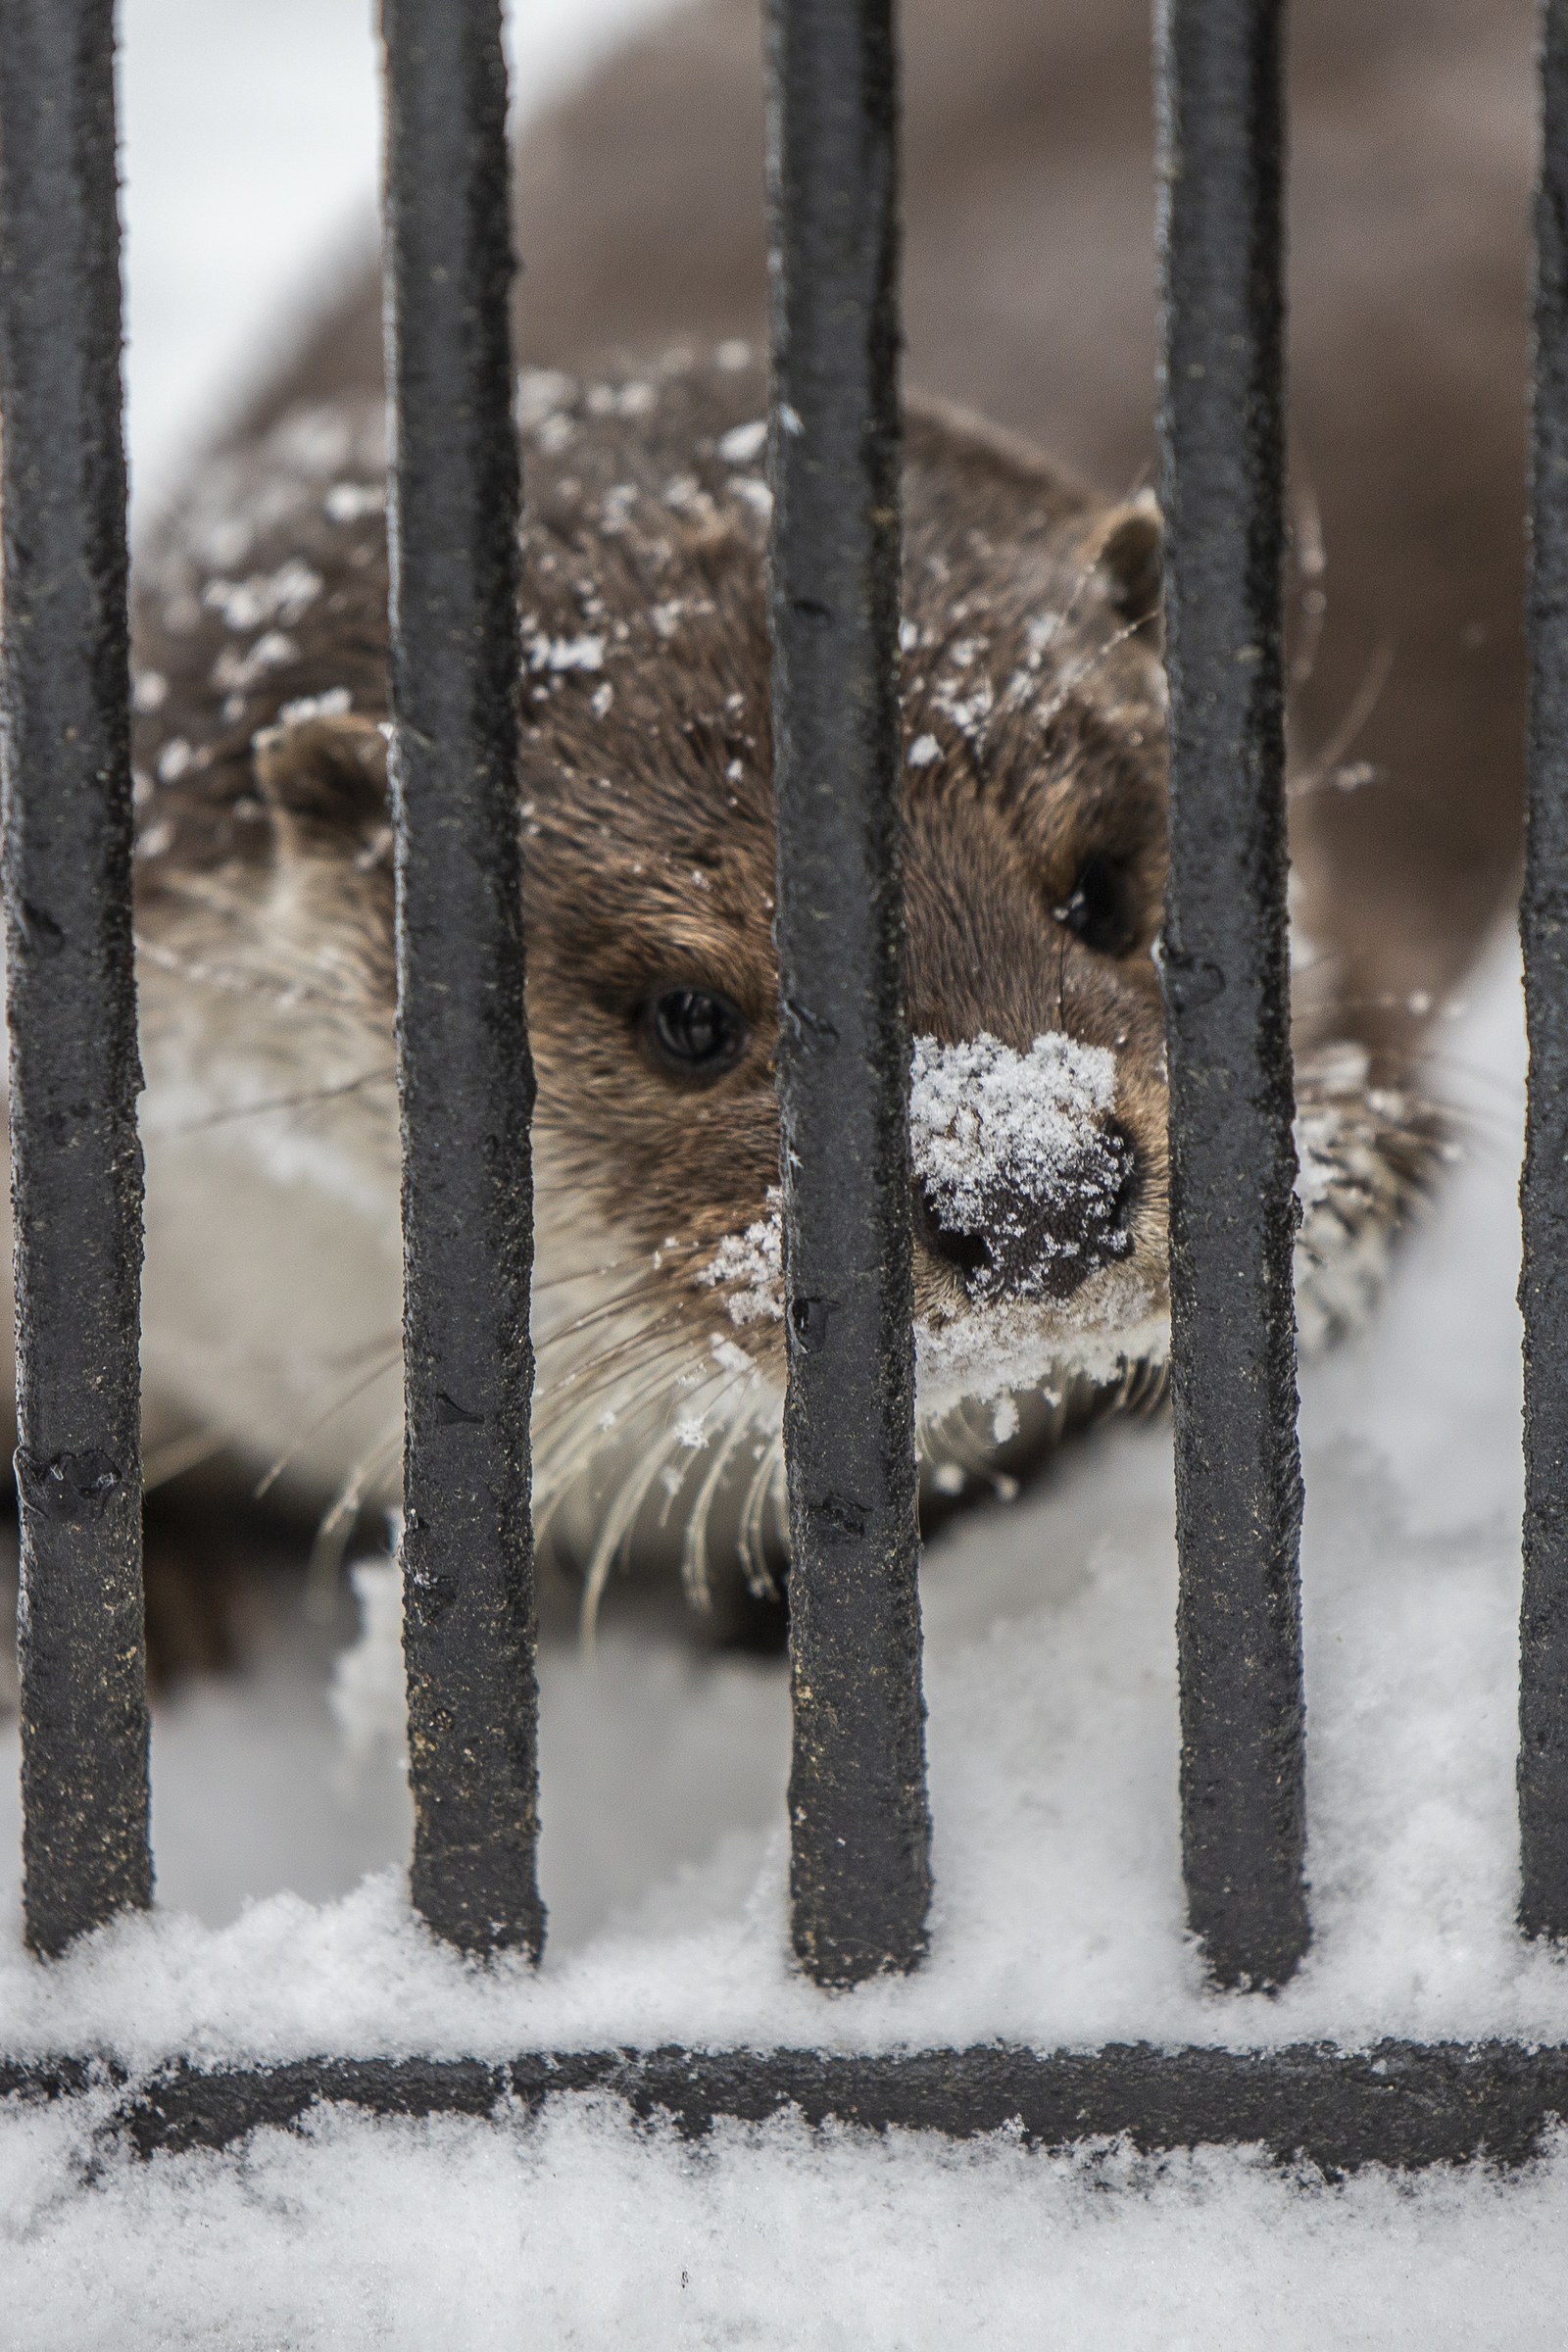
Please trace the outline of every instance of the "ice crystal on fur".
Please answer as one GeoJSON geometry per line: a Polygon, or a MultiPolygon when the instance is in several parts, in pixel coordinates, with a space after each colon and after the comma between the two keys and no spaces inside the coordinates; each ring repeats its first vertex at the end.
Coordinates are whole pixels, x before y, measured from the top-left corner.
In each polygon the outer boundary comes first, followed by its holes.
{"type": "Polygon", "coordinates": [[[733,1323],[743,1325],[763,1318],[782,1319],[782,1196],[778,1188],[768,1188],[768,1216],[754,1222],[742,1234],[725,1236],[708,1264],[699,1271],[698,1280],[710,1287],[734,1285],[726,1302],[733,1323]]]}

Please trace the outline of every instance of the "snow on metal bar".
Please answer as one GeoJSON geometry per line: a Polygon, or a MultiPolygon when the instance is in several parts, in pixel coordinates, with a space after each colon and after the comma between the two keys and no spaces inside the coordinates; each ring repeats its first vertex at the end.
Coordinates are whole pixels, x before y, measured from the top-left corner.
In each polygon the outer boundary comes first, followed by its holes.
{"type": "Polygon", "coordinates": [[[388,87],[386,220],[388,365],[393,449],[390,508],[400,1078],[404,1143],[406,1461],[404,1556],[411,1772],[416,1811],[413,1899],[438,1933],[469,1950],[541,1946],[544,1917],[536,1886],[537,1741],[529,1426],[533,1361],[527,1322],[533,1228],[528,1128],[534,1091],[524,1016],[520,842],[516,815],[518,463],[513,416],[509,302],[514,269],[499,0],[382,0],[388,87]]]}
{"type": "Polygon", "coordinates": [[[1526,863],[1521,914],[1529,1056],[1529,1093],[1522,1186],[1523,1262],[1519,1297],[1524,1318],[1525,1496],[1518,1785],[1523,1864],[1521,1920],[1528,1933],[1568,1934],[1568,3],[1549,0],[1544,10],[1542,168],[1536,205],[1535,363],[1533,428],[1533,519],[1528,628],[1531,667],[1526,863]]]}
{"type": "Polygon", "coordinates": [[[4,416],[3,851],[17,1288],[24,1913],[27,1941],[43,1954],[152,1894],[142,1587],[138,1338],[143,1178],[134,1108],[140,1084],[133,977],[124,463],[122,436],[120,256],[111,0],[4,0],[0,8],[0,407],[4,416]]]}
{"type": "Polygon", "coordinates": [[[901,558],[896,73],[889,0],[772,0],[769,14],[770,196],[774,373],[771,601],[781,1020],[779,1058],[789,1367],[785,1426],[789,1490],[794,1741],[791,1787],[793,1941],[804,1966],[823,1984],[913,1966],[923,1951],[930,1878],[917,1581],[907,1028],[904,1002],[898,666],[901,558]]]}
{"type": "Polygon", "coordinates": [[[1172,1351],[1176,1447],[1184,1861],[1191,1920],[1221,1982],[1270,1984],[1288,1979],[1305,1945],[1303,1743],[1298,1553],[1301,1510],[1292,1281],[1296,1166],[1289,1028],[1282,656],[1283,387],[1281,31],[1279,0],[1164,0],[1158,24],[1162,307],[1161,471],[1168,539],[1167,618],[1171,714],[1171,862],[1162,955],[1170,1060],[1172,1351]]]}

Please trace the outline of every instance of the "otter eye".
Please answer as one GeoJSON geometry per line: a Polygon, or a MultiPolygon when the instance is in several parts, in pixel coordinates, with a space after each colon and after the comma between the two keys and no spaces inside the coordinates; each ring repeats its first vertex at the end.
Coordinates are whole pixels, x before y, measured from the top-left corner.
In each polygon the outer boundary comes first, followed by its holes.
{"type": "Polygon", "coordinates": [[[1122,955],[1131,937],[1123,875],[1111,859],[1097,854],[1087,858],[1079,870],[1067,901],[1054,909],[1054,916],[1093,951],[1111,956],[1122,955]]]}
{"type": "Polygon", "coordinates": [[[749,1041],[749,1030],[739,1007],[726,997],[703,990],[671,990],[650,1000],[641,1010],[640,1029],[653,1057],[663,1067],[684,1076],[710,1078],[724,1073],[739,1061],[749,1041]]]}

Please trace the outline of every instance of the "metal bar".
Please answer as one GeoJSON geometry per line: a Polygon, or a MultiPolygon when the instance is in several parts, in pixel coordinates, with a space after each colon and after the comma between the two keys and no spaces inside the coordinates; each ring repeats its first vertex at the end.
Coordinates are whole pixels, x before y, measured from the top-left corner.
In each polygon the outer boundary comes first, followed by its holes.
{"type": "Polygon", "coordinates": [[[1281,19],[1279,0],[1163,0],[1158,23],[1162,290],[1161,479],[1169,548],[1166,594],[1171,750],[1170,875],[1162,952],[1170,1065],[1172,1368],[1175,1416],[1184,1864],[1191,1921],[1221,1983],[1266,1984],[1288,1979],[1305,1946],[1303,1748],[1298,1583],[1300,1510],[1292,1272],[1296,1205],[1286,904],[1282,623],[1283,382],[1281,19]]]}
{"type": "Polygon", "coordinates": [[[545,1919],[536,1886],[537,1742],[530,1470],[532,1198],[528,1131],[534,1092],[525,1022],[517,768],[519,467],[514,424],[509,305],[514,270],[499,0],[382,0],[388,89],[386,192],[387,365],[393,451],[389,510],[405,1280],[405,1630],[415,1830],[412,1895],[432,1928],[466,1949],[540,1948],[545,1919]]]}
{"type": "Polygon", "coordinates": [[[1531,667],[1526,856],[1521,916],[1529,1067],[1525,1155],[1521,1186],[1525,1486],[1518,1785],[1522,1854],[1521,1925],[1531,1934],[1568,1935],[1568,0],[1544,0],[1542,60],[1543,148],[1536,201],[1531,565],[1528,629],[1531,667]]]}
{"type": "Polygon", "coordinates": [[[921,1688],[912,1338],[912,1242],[907,1110],[908,1036],[904,995],[898,648],[901,551],[896,77],[890,0],[769,0],[769,180],[774,378],[771,610],[781,1024],[778,1055],[788,1364],[785,1427],[791,1544],[790,1592],[794,1743],[790,1786],[792,1932],[797,1956],[818,1983],[841,1984],[915,1964],[923,1952],[930,1881],[921,1688]]]}
{"type": "Polygon", "coordinates": [[[1048,2053],[997,2044],[878,2056],[796,2049],[532,2051],[495,2065],[468,2059],[311,2059],[274,2066],[200,2072],[181,2062],[132,2079],[103,2060],[0,2061],[0,2098],[60,2098],[93,2090],[92,2129],[108,2143],[123,2137],[141,2153],[228,2146],[255,2128],[290,2128],[321,2101],[402,2116],[453,2113],[510,2121],[563,2094],[618,2095],[640,2117],[667,2113],[685,2135],[698,2136],[721,2116],[756,2123],[791,2109],[814,2127],[832,2119],[867,2129],[919,2129],[964,2137],[1020,2127],[1026,2141],[1050,2147],[1125,2135],[1142,2151],[1225,2143],[1262,2144],[1280,2159],[1302,2155],[1329,2171],[1348,2171],[1372,2162],[1404,2168],[1475,2157],[1512,2166],[1530,2160],[1568,2106],[1568,2046],[1385,2042],[1357,2051],[1307,2043],[1260,2053],[1132,2044],[1048,2053]],[[118,2082],[122,2094],[105,2113],[104,2089],[118,2082]]]}
{"type": "Polygon", "coordinates": [[[143,1175],[134,1109],[140,1086],[133,970],[124,464],[122,436],[121,300],[111,0],[4,0],[0,8],[0,409],[3,414],[4,644],[0,658],[10,1101],[16,1238],[24,1914],[28,1944],[51,1954],[121,1908],[150,1901],[148,1738],[143,1631],[138,1337],[143,1175]]]}

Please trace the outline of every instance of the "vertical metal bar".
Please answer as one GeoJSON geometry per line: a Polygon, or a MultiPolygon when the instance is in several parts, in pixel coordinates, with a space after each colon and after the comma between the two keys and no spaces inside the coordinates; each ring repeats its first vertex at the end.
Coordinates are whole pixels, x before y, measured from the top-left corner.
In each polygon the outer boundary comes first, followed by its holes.
{"type": "Polygon", "coordinates": [[[536,1886],[537,1743],[530,1471],[532,1197],[529,1147],[533,1085],[525,1022],[517,768],[519,466],[513,417],[510,302],[513,263],[500,0],[382,0],[388,85],[386,210],[388,379],[393,437],[390,520],[400,1075],[404,1143],[406,1458],[404,1556],[411,1775],[416,1809],[413,1899],[435,1930],[467,1950],[541,1946],[545,1920],[536,1886]]]}
{"type": "Polygon", "coordinates": [[[4,644],[0,663],[11,1133],[16,1232],[24,1908],[27,1942],[48,1954],[122,1907],[150,1901],[148,1749],[141,1572],[138,1335],[143,1183],[134,1108],[140,1085],[133,974],[124,466],[122,435],[121,301],[111,0],[0,0],[0,412],[3,416],[4,644]]]}
{"type": "Polygon", "coordinates": [[[1542,64],[1543,144],[1536,207],[1531,575],[1528,621],[1531,669],[1526,860],[1521,915],[1529,1057],[1529,1092],[1522,1180],[1525,1494],[1518,1785],[1522,1852],[1521,1925],[1531,1934],[1568,1935],[1568,0],[1544,0],[1542,64]]]}
{"type": "Polygon", "coordinates": [[[793,1944],[820,1983],[848,1983],[915,1964],[923,1952],[930,1881],[921,1688],[913,1401],[911,1212],[907,1119],[909,1048],[904,992],[898,666],[901,558],[896,66],[889,0],[769,0],[770,189],[774,356],[771,607],[781,1020],[779,1056],[788,1360],[786,1414],[794,1738],[791,1785],[793,1944]]]}
{"type": "Polygon", "coordinates": [[[1158,23],[1162,287],[1161,470],[1168,538],[1167,619],[1171,715],[1171,861],[1162,954],[1170,1066],[1172,1353],[1176,1449],[1184,1861],[1191,1922],[1222,1983],[1272,1984],[1288,1978],[1308,1941],[1301,1875],[1304,1824],[1298,1550],[1300,1511],[1292,1271],[1296,1206],[1286,900],[1282,635],[1283,386],[1281,7],[1278,0],[1162,0],[1158,23]]]}

